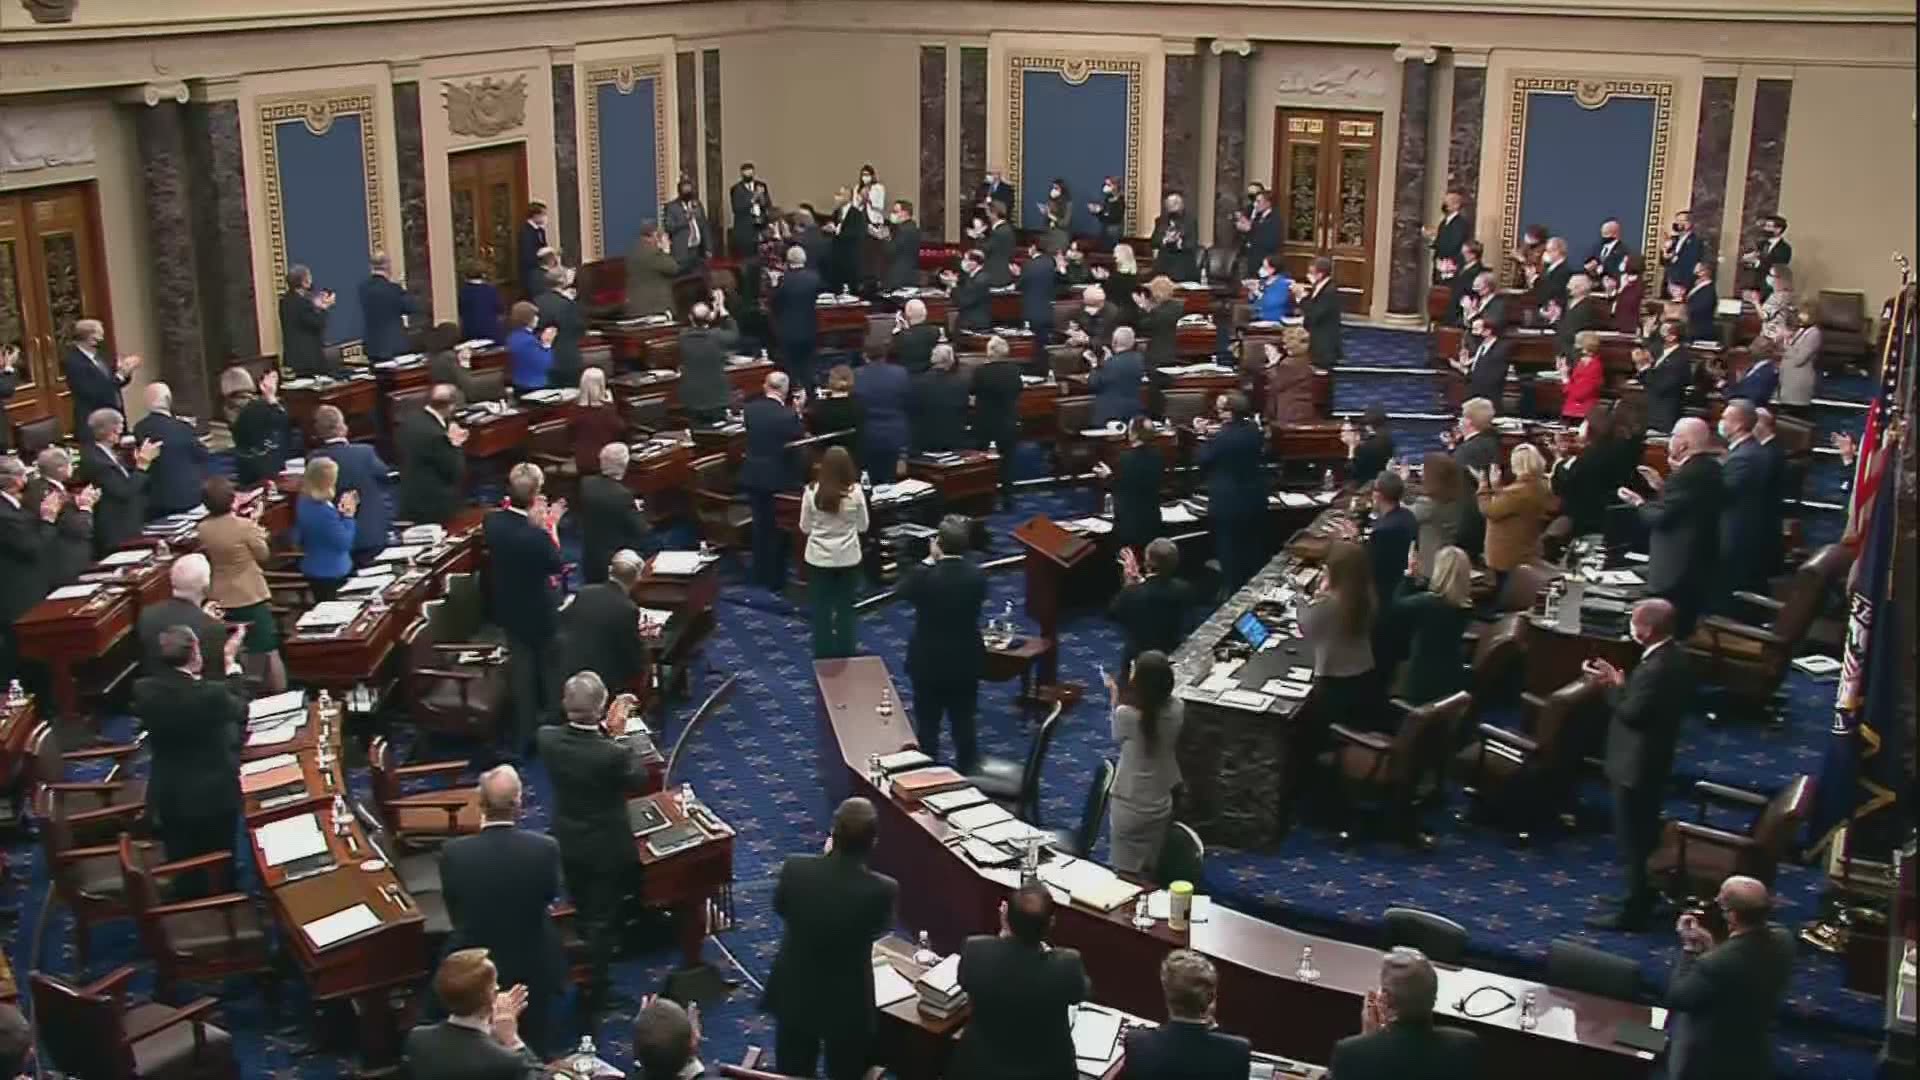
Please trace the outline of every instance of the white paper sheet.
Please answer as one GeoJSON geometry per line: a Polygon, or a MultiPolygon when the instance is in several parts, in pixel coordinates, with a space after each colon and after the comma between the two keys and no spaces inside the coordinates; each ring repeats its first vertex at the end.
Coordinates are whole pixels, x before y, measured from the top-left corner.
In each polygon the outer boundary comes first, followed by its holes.
{"type": "Polygon", "coordinates": [[[698,551],[662,551],[655,556],[651,566],[651,571],[656,574],[669,575],[692,575],[702,567],[698,551]]]}
{"type": "Polygon", "coordinates": [[[984,828],[1012,818],[1011,814],[996,804],[989,803],[956,811],[948,817],[949,824],[958,829],[969,831],[984,828]]]}
{"type": "MultiPolygon", "coordinates": [[[[1170,893],[1166,890],[1159,890],[1148,895],[1148,917],[1164,921],[1170,917],[1170,893]]],[[[1197,894],[1192,897],[1189,920],[1197,923],[1209,921],[1211,913],[1211,899],[1208,895],[1197,894]]]]}
{"type": "Polygon", "coordinates": [[[57,600],[82,599],[90,597],[97,593],[102,587],[99,582],[66,585],[54,590],[47,595],[46,600],[57,600]]]}
{"type": "Polygon", "coordinates": [[[1178,524],[1190,524],[1198,521],[1198,517],[1194,513],[1185,503],[1175,503],[1164,505],[1161,509],[1162,523],[1167,525],[1178,524]]]}
{"type": "Polygon", "coordinates": [[[297,628],[303,629],[316,626],[337,626],[349,623],[359,616],[363,607],[362,602],[334,600],[321,602],[301,615],[296,624],[297,628]]]}
{"type": "Polygon", "coordinates": [[[280,754],[254,761],[242,763],[239,772],[242,777],[251,776],[270,771],[274,769],[299,763],[297,756],[292,754],[280,754]]]}
{"type": "Polygon", "coordinates": [[[973,831],[974,837],[989,843],[1004,845],[1016,845],[1023,844],[1029,836],[1038,836],[1044,839],[1048,834],[1024,822],[1009,817],[1005,820],[999,821],[973,831]]]}
{"type": "Polygon", "coordinates": [[[1085,1005],[1074,1007],[1072,1030],[1076,1058],[1089,1063],[1102,1063],[1110,1065],[1119,1052],[1120,1016],[1107,1010],[1085,1005]]]}
{"type": "Polygon", "coordinates": [[[364,576],[356,576],[341,585],[339,592],[343,594],[368,594],[382,591],[395,582],[396,578],[393,574],[376,574],[364,576]]]}
{"type": "Polygon", "coordinates": [[[876,1008],[882,1008],[916,997],[916,992],[911,982],[904,977],[888,962],[883,960],[873,963],[876,1008]]]}
{"type": "Polygon", "coordinates": [[[152,550],[144,548],[137,548],[111,552],[99,559],[99,565],[110,567],[138,564],[144,562],[152,556],[152,550]]]}
{"type": "Polygon", "coordinates": [[[300,690],[291,690],[252,700],[248,706],[248,716],[250,720],[274,716],[303,709],[305,702],[305,692],[300,690]]]}
{"type": "Polygon", "coordinates": [[[426,550],[425,546],[413,545],[397,545],[383,548],[375,557],[375,562],[408,561],[414,558],[426,550]]]}
{"type": "Polygon", "coordinates": [[[335,943],[380,925],[381,921],[368,905],[360,903],[303,925],[302,929],[316,949],[324,949],[335,943]]]}
{"type": "Polygon", "coordinates": [[[309,813],[279,820],[259,827],[254,834],[267,865],[271,867],[319,854],[328,850],[327,842],[316,815],[309,813]]]}
{"type": "Polygon", "coordinates": [[[1105,535],[1111,533],[1114,526],[1112,521],[1098,517],[1086,517],[1062,523],[1067,529],[1097,535],[1105,535]]]}
{"type": "Polygon", "coordinates": [[[937,965],[921,976],[917,982],[942,995],[951,996],[959,991],[959,979],[960,953],[955,953],[946,957],[937,965]]]}

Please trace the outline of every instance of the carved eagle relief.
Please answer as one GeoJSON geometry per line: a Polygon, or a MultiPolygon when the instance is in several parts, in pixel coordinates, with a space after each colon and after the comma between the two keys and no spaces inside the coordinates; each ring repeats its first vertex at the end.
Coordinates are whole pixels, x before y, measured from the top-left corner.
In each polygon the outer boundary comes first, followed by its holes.
{"type": "Polygon", "coordinates": [[[526,76],[522,75],[509,82],[489,77],[458,84],[449,82],[442,86],[449,130],[454,134],[472,137],[488,137],[525,124],[528,88],[526,76]]]}

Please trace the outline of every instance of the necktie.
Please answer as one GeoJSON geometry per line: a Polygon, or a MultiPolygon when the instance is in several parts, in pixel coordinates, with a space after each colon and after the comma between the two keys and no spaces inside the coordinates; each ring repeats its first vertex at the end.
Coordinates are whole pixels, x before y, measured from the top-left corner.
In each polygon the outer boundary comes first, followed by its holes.
{"type": "Polygon", "coordinates": [[[700,242],[700,233],[697,215],[694,208],[689,203],[686,207],[689,223],[688,246],[698,246],[700,242]]]}

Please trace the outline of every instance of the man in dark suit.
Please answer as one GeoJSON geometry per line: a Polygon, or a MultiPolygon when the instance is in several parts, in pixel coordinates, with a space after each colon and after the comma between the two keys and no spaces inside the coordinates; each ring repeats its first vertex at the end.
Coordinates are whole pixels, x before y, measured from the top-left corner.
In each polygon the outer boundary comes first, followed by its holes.
{"type": "Polygon", "coordinates": [[[941,344],[934,349],[931,369],[912,377],[908,401],[909,443],[911,454],[919,454],[972,448],[972,440],[967,429],[970,378],[958,370],[954,351],[950,345],[941,344]]]}
{"type": "Polygon", "coordinates": [[[4,570],[0,572],[0,674],[10,678],[19,673],[15,621],[31,609],[50,591],[47,580],[57,538],[55,525],[64,497],[51,491],[38,506],[25,504],[27,469],[15,456],[0,454],[0,555],[4,555],[4,570]]]}
{"type": "Polygon", "coordinates": [[[921,228],[913,219],[914,207],[909,200],[897,200],[890,209],[886,247],[885,273],[882,278],[882,288],[889,291],[897,289],[918,286],[920,282],[919,254],[921,242],[921,228]]]}
{"type": "Polygon", "coordinates": [[[555,1049],[548,1020],[554,999],[564,988],[566,963],[561,938],[548,909],[562,894],[561,848],[552,836],[516,827],[522,800],[522,781],[512,765],[500,765],[486,772],[479,778],[480,833],[450,840],[440,851],[439,864],[442,895],[452,927],[446,950],[484,949],[497,966],[499,980],[526,988],[526,1007],[519,1030],[537,1056],[546,1057],[555,1049]]]}
{"type": "Polygon", "coordinates": [[[206,610],[207,594],[210,587],[211,569],[205,556],[196,552],[176,557],[169,572],[171,594],[168,599],[144,605],[136,623],[136,635],[141,647],[142,671],[149,675],[159,675],[171,667],[162,657],[161,637],[165,630],[184,626],[196,635],[202,657],[222,655],[228,635],[228,626],[206,610]]]}
{"type": "Polygon", "coordinates": [[[1339,291],[1332,280],[1333,264],[1329,257],[1315,257],[1308,269],[1306,295],[1299,305],[1304,324],[1309,333],[1309,350],[1313,365],[1323,370],[1332,368],[1344,358],[1341,324],[1342,320],[1342,303],[1339,291]]]}
{"type": "MultiPolygon", "coordinates": [[[[1481,274],[1487,272],[1482,260],[1483,248],[1479,241],[1470,240],[1462,245],[1460,257],[1461,261],[1452,278],[1448,279],[1450,294],[1448,321],[1452,324],[1460,324],[1463,317],[1462,300],[1467,296],[1475,293],[1477,280],[1481,274]]],[[[1490,277],[1488,287],[1491,292],[1493,281],[1490,277]]]]}
{"type": "Polygon", "coordinates": [[[1532,306],[1544,310],[1552,305],[1563,309],[1568,303],[1567,290],[1574,269],[1568,260],[1567,244],[1563,237],[1553,237],[1548,239],[1543,249],[1542,266],[1534,281],[1530,296],[1532,306]]]}
{"type": "Polygon", "coordinates": [[[148,412],[134,427],[133,434],[142,443],[150,441],[159,444],[160,452],[148,470],[147,505],[149,518],[157,518],[189,509],[200,504],[210,455],[190,424],[172,415],[172,392],[165,382],[153,382],[146,387],[145,394],[148,412]]]}
{"type": "Polygon", "coordinates": [[[1166,275],[1176,283],[1197,280],[1199,239],[1186,212],[1183,193],[1175,191],[1165,195],[1162,213],[1156,217],[1150,238],[1154,253],[1152,268],[1154,275],[1166,275]]]}
{"type": "Polygon", "coordinates": [[[1554,323],[1555,343],[1555,354],[1572,362],[1578,359],[1576,343],[1579,335],[1587,331],[1600,331],[1608,328],[1608,315],[1602,308],[1601,301],[1594,294],[1594,281],[1584,273],[1571,277],[1567,287],[1567,301],[1554,323]]]}
{"type": "Polygon", "coordinates": [[[609,442],[599,453],[599,473],[581,477],[579,484],[580,516],[582,536],[581,574],[588,584],[606,581],[611,560],[615,553],[627,549],[638,551],[648,549],[651,536],[650,524],[639,500],[625,484],[624,479],[630,465],[631,451],[625,442],[609,442]]]}
{"type": "MultiPolygon", "coordinates": [[[[543,727],[538,734],[539,754],[552,779],[554,802],[550,831],[559,844],[564,875],[576,907],[581,935],[588,944],[591,969],[586,996],[588,1011],[597,1012],[612,1005],[609,988],[609,963],[616,944],[616,923],[622,899],[635,884],[639,860],[627,810],[628,792],[643,790],[647,767],[633,747],[609,736],[606,726],[608,690],[597,674],[585,670],[566,679],[560,700],[566,724],[543,727]]],[[[617,704],[615,720],[624,728],[624,707],[617,704]]]]}
{"type": "Polygon", "coordinates": [[[351,492],[358,494],[359,506],[354,518],[355,529],[351,549],[356,562],[364,564],[387,545],[393,517],[388,489],[394,472],[372,445],[349,441],[346,421],[339,409],[329,404],[316,408],[312,422],[316,438],[320,444],[311,451],[312,456],[332,459],[338,467],[337,491],[341,495],[351,492]]]}
{"type": "Polygon", "coordinates": [[[1688,337],[1693,340],[1718,340],[1718,330],[1715,320],[1718,303],[1718,296],[1713,277],[1713,269],[1710,263],[1702,262],[1696,265],[1694,277],[1684,296],[1688,337]]]}
{"type": "Polygon", "coordinates": [[[1243,234],[1244,277],[1256,276],[1261,263],[1279,251],[1281,240],[1280,222],[1273,210],[1271,193],[1263,188],[1255,197],[1251,211],[1245,218],[1243,234]]]}
{"type": "Polygon", "coordinates": [[[941,330],[928,322],[925,302],[916,298],[907,302],[901,314],[901,324],[893,336],[892,347],[894,359],[909,375],[917,376],[929,370],[934,349],[941,341],[941,330]]]}
{"type": "Polygon", "coordinates": [[[1069,316],[1066,340],[1068,344],[1081,348],[1104,349],[1111,346],[1114,333],[1122,324],[1122,314],[1118,306],[1108,301],[1107,294],[1102,286],[1095,284],[1086,286],[1082,293],[1081,304],[1069,316]]]}
{"type": "Polygon", "coordinates": [[[1259,570],[1267,555],[1262,524],[1266,513],[1268,484],[1264,466],[1265,437],[1253,421],[1252,404],[1244,393],[1221,394],[1216,407],[1216,425],[1201,450],[1196,464],[1207,476],[1208,509],[1214,535],[1215,553],[1221,565],[1221,594],[1228,595],[1241,587],[1259,570]]]}
{"type": "Polygon", "coordinates": [[[79,469],[82,482],[98,487],[101,494],[94,513],[94,554],[96,558],[139,536],[146,522],[146,493],[149,468],[160,452],[159,443],[141,443],[133,453],[133,468],[121,461],[116,448],[125,426],[124,417],[115,409],[102,407],[86,417],[85,430],[93,437],[82,442],[79,469]]]}
{"type": "Polygon", "coordinates": [[[368,359],[373,362],[386,361],[410,351],[405,323],[406,317],[417,313],[417,303],[404,287],[390,278],[391,266],[389,257],[383,252],[375,252],[371,260],[369,277],[359,285],[359,297],[364,325],[363,340],[368,359]]]}
{"type": "Polygon", "coordinates": [[[1757,407],[1771,403],[1779,387],[1779,366],[1770,355],[1761,355],[1753,358],[1746,369],[1737,380],[1722,383],[1721,391],[1726,400],[1743,399],[1757,407]]]}
{"type": "Polygon", "coordinates": [[[730,250],[736,259],[750,258],[757,250],[761,239],[771,222],[772,202],[767,184],[757,178],[754,163],[742,163],[739,169],[739,180],[729,188],[730,228],[730,250]]]}
{"type": "Polygon", "coordinates": [[[518,281],[525,298],[536,297],[544,285],[540,276],[542,268],[541,252],[553,246],[548,233],[548,209],[543,202],[533,201],[527,204],[526,217],[518,231],[517,265],[518,281]]]}
{"type": "Polygon", "coordinates": [[[1763,300],[1771,295],[1773,290],[1768,281],[1770,272],[1774,267],[1790,265],[1792,258],[1792,246],[1785,238],[1787,220],[1776,214],[1762,216],[1760,225],[1763,238],[1754,250],[1743,255],[1741,259],[1742,264],[1753,272],[1755,281],[1759,282],[1763,300]]]}
{"type": "Polygon", "coordinates": [[[1054,302],[1057,296],[1059,277],[1064,259],[1063,255],[1043,253],[1037,244],[1029,248],[1028,259],[1020,271],[1018,285],[1021,298],[1022,321],[1032,332],[1035,355],[1044,360],[1046,348],[1051,344],[1054,325],[1054,302]]]}
{"type": "Polygon", "coordinates": [[[1641,477],[1657,495],[1651,502],[1632,488],[1622,487],[1618,496],[1636,509],[1649,534],[1649,559],[1645,570],[1649,594],[1669,600],[1676,610],[1676,632],[1683,638],[1691,634],[1696,616],[1715,607],[1720,541],[1719,521],[1724,499],[1721,464],[1711,453],[1709,432],[1703,419],[1688,417],[1676,424],[1668,441],[1669,476],[1663,481],[1651,467],[1641,466],[1641,477]]]}
{"type": "Polygon", "coordinates": [[[545,271],[544,288],[534,299],[540,330],[552,327],[556,331],[551,346],[552,363],[547,376],[547,386],[566,388],[577,385],[582,367],[580,344],[586,329],[585,320],[576,302],[572,271],[562,267],[545,271]]]}
{"type": "Polygon", "coordinates": [[[1508,297],[1498,290],[1496,275],[1483,267],[1473,278],[1470,288],[1461,298],[1459,304],[1459,318],[1463,326],[1469,324],[1474,317],[1485,317],[1497,330],[1505,328],[1517,320],[1510,318],[1508,297]]]}
{"type": "Polygon", "coordinates": [[[780,870],[772,902],[784,926],[762,1005],[775,1016],[776,1065],[790,1076],[813,1076],[823,1048],[829,1080],[855,1080],[865,1074],[875,1022],[871,945],[893,927],[898,886],[894,879],[870,870],[867,863],[877,836],[877,814],[871,802],[858,796],[842,802],[835,812],[825,854],[788,856],[780,870]]]}
{"type": "Polygon", "coordinates": [[[1616,219],[1609,218],[1601,224],[1599,239],[1583,261],[1583,266],[1589,276],[1597,282],[1609,276],[1619,278],[1625,273],[1625,261],[1633,254],[1632,250],[1623,240],[1621,223],[1616,219]]]}
{"type": "Polygon", "coordinates": [[[1672,235],[1663,247],[1662,260],[1666,267],[1664,278],[1666,288],[1689,288],[1694,280],[1695,269],[1703,258],[1701,242],[1693,230],[1690,209],[1676,212],[1672,226],[1672,235]]]}
{"type": "Polygon", "coordinates": [[[973,206],[983,211],[996,202],[1003,207],[1011,207],[1017,205],[1015,198],[1016,192],[1014,185],[1007,181],[998,169],[989,168],[974,192],[973,206]]]}
{"type": "Polygon", "coordinates": [[[23,503],[28,506],[39,506],[51,491],[62,494],[60,511],[55,521],[55,539],[45,566],[45,582],[51,589],[74,582],[94,560],[94,508],[100,496],[99,488],[75,482],[72,455],[62,446],[47,446],[39,452],[34,465],[38,475],[26,485],[23,503]]]}
{"type": "Polygon", "coordinates": [[[609,556],[600,582],[580,588],[560,614],[555,652],[562,677],[585,671],[594,673],[614,692],[628,692],[646,671],[648,654],[639,629],[639,609],[631,594],[645,567],[636,551],[622,548],[609,556]]]}
{"type": "Polygon", "coordinates": [[[528,992],[521,984],[501,992],[497,971],[485,948],[468,948],[449,954],[440,964],[433,981],[434,993],[451,1014],[447,1020],[413,1028],[405,1037],[403,1054],[410,1080],[538,1080],[547,1073],[541,1061],[520,1037],[520,1013],[527,1008],[528,992]]]}
{"type": "Polygon", "coordinates": [[[460,504],[466,459],[462,449],[467,438],[467,429],[452,422],[457,390],[452,384],[441,383],[431,386],[425,408],[409,410],[400,420],[396,441],[400,456],[399,517],[414,523],[446,523],[460,504]]]}
{"type": "Polygon", "coordinates": [[[1419,526],[1413,512],[1402,504],[1406,485],[1398,473],[1388,470],[1375,477],[1370,486],[1374,525],[1365,543],[1373,571],[1377,601],[1384,607],[1391,603],[1406,572],[1409,552],[1416,540],[1419,526]]]}
{"type": "Polygon", "coordinates": [[[944,272],[942,277],[949,289],[956,325],[959,330],[986,331],[992,327],[991,304],[991,282],[984,269],[984,255],[979,249],[970,249],[963,255],[958,273],[950,271],[944,272]]]}
{"type": "Polygon", "coordinates": [[[1665,1003],[1671,1014],[1666,1075],[1672,1080],[1761,1080],[1773,1074],[1772,1029],[1793,973],[1794,947],[1790,932],[1769,922],[1772,902],[1765,885],[1755,878],[1735,874],[1723,881],[1714,902],[1725,918],[1728,936],[1721,942],[1692,914],[1681,915],[1675,928],[1683,951],[1671,973],[1665,1003]]]}
{"type": "MultiPolygon", "coordinates": [[[[103,351],[105,334],[104,324],[100,320],[89,318],[76,321],[73,330],[73,343],[63,358],[62,370],[72,397],[72,409],[77,425],[82,424],[98,409],[110,409],[124,417],[125,409],[123,391],[142,362],[139,356],[130,354],[116,359],[103,351]]],[[[84,442],[93,438],[90,428],[82,426],[75,436],[84,442]]]]}
{"type": "Polygon", "coordinates": [[[672,255],[679,273],[683,275],[695,272],[704,267],[711,250],[711,228],[705,211],[698,199],[696,186],[692,180],[682,177],[677,189],[677,198],[662,208],[661,225],[669,234],[672,255]]]}
{"type": "Polygon", "coordinates": [[[1463,403],[1460,423],[1456,433],[1443,433],[1443,439],[1453,437],[1453,458],[1469,476],[1485,472],[1503,460],[1500,439],[1494,423],[1497,413],[1493,400],[1482,398],[1472,398],[1463,403]]]}
{"type": "Polygon", "coordinates": [[[1582,668],[1586,677],[1608,687],[1611,714],[1605,748],[1605,772],[1612,790],[1615,839],[1626,888],[1616,911],[1588,919],[1588,926],[1633,932],[1647,930],[1657,895],[1649,880],[1646,864],[1659,839],[1661,806],[1671,777],[1673,758],[1680,727],[1690,707],[1694,677],[1684,648],[1674,640],[1675,609],[1667,600],[1655,598],[1639,602],[1630,614],[1630,636],[1643,651],[1629,676],[1602,658],[1589,659],[1582,668]]]}
{"type": "Polygon", "coordinates": [[[1719,565],[1722,572],[1721,597],[1739,589],[1769,596],[1768,580],[1778,568],[1777,558],[1782,509],[1774,474],[1775,456],[1754,437],[1755,405],[1740,397],[1728,401],[1719,422],[1719,434],[1729,448],[1722,466],[1722,486],[1725,497],[1719,524],[1719,565]]]}
{"type": "Polygon", "coordinates": [[[696,302],[689,311],[689,326],[679,334],[679,356],[681,376],[678,392],[681,405],[694,424],[712,424],[723,420],[732,396],[732,387],[726,375],[728,362],[740,345],[740,336],[735,321],[726,306],[724,291],[715,289],[709,301],[696,302]]]}
{"type": "Polygon", "coordinates": [[[1497,403],[1504,395],[1510,367],[1511,344],[1500,340],[1498,328],[1484,316],[1476,315],[1469,323],[1470,338],[1462,341],[1462,356],[1450,361],[1453,369],[1465,378],[1464,398],[1483,398],[1497,403]]]}
{"type": "Polygon", "coordinates": [[[1112,351],[1101,357],[1093,366],[1088,378],[1088,391],[1093,396],[1092,421],[1096,427],[1104,427],[1113,421],[1127,421],[1143,412],[1141,389],[1146,377],[1145,359],[1136,347],[1135,333],[1132,328],[1121,326],[1112,335],[1112,351]]]}
{"type": "Polygon", "coordinates": [[[1645,405],[1647,428],[1655,432],[1668,432],[1680,419],[1693,378],[1692,360],[1683,342],[1684,327],[1678,320],[1668,319],[1660,323],[1660,351],[1657,358],[1648,350],[1635,348],[1632,355],[1637,377],[1645,388],[1645,405]]]}
{"type": "Polygon", "coordinates": [[[296,376],[305,377],[338,374],[337,359],[330,359],[326,353],[325,334],[330,313],[336,302],[336,295],[331,289],[315,290],[310,269],[301,265],[293,265],[286,274],[287,291],[279,299],[279,314],[281,329],[281,358],[283,366],[296,376]]]}
{"type": "Polygon", "coordinates": [[[1142,652],[1154,650],[1171,655],[1179,646],[1187,634],[1189,611],[1196,598],[1190,585],[1178,577],[1179,546],[1165,537],[1152,540],[1145,548],[1145,576],[1141,575],[1139,565],[1132,561],[1130,549],[1120,557],[1125,585],[1109,605],[1109,616],[1122,627],[1124,643],[1120,665],[1116,670],[1124,675],[1134,658],[1142,652]]]}
{"type": "MultiPolygon", "coordinates": [[[[151,767],[146,799],[169,859],[179,860],[220,851],[233,852],[240,822],[239,751],[247,719],[247,691],[238,657],[243,636],[238,628],[228,633],[213,674],[204,673],[198,636],[187,626],[165,628],[158,636],[158,655],[164,670],[135,680],[132,710],[147,733],[151,767]]],[[[203,896],[209,887],[205,872],[192,872],[176,880],[181,899],[203,896]]]]}
{"type": "Polygon", "coordinates": [[[974,412],[973,429],[982,450],[990,446],[997,452],[999,460],[999,485],[1004,506],[1010,501],[1012,477],[1019,432],[1018,402],[1024,388],[1019,365],[1011,357],[1010,348],[1004,338],[996,335],[989,339],[985,361],[974,368],[971,375],[974,412]]]}
{"type": "Polygon", "coordinates": [[[1389,426],[1389,418],[1383,406],[1374,404],[1366,407],[1357,425],[1350,423],[1342,425],[1341,440],[1348,450],[1348,481],[1356,485],[1369,483],[1388,468],[1392,463],[1397,448],[1389,426]]]}
{"type": "Polygon", "coordinates": [[[1245,1080],[1251,1069],[1250,1043],[1246,1038],[1215,1032],[1214,1012],[1218,991],[1218,976],[1212,962],[1200,954],[1184,948],[1170,952],[1159,967],[1168,1020],[1157,1028],[1130,1028],[1125,1037],[1125,1062],[1119,1080],[1245,1080]]]}
{"type": "Polygon", "coordinates": [[[927,562],[904,573],[895,591],[898,597],[913,606],[915,617],[906,664],[913,687],[915,731],[921,751],[938,760],[943,718],[952,720],[956,768],[963,774],[972,772],[978,761],[974,724],[984,647],[979,625],[986,596],[985,574],[964,556],[970,544],[967,519],[951,514],[941,522],[927,562]]]}
{"type": "Polygon", "coordinates": [[[1417,949],[1397,946],[1383,957],[1379,989],[1367,992],[1363,1005],[1361,1034],[1339,1039],[1332,1052],[1329,1073],[1339,1080],[1477,1080],[1481,1076],[1479,1039],[1473,1032],[1433,1023],[1433,1013],[1439,980],[1429,960],[1417,949]]]}
{"type": "Polygon", "coordinates": [[[512,724],[503,741],[508,754],[524,755],[531,749],[534,733],[543,720],[551,698],[549,683],[550,648],[557,628],[559,596],[554,580],[565,565],[555,534],[558,520],[565,512],[565,501],[550,505],[542,493],[544,478],[538,466],[523,462],[509,471],[506,507],[488,513],[482,525],[488,554],[492,617],[505,633],[508,646],[508,670],[513,706],[512,724]]]}
{"type": "Polygon", "coordinates": [[[972,1003],[972,1015],[955,1052],[956,1073],[974,1080],[1049,1080],[1076,1075],[1070,1007],[1085,1000],[1091,988],[1078,950],[1049,946],[1046,939],[1054,919],[1054,900],[1044,884],[1022,885],[1002,907],[1002,927],[998,936],[978,935],[966,939],[961,955],[958,980],[972,1003]]]}
{"type": "Polygon", "coordinates": [[[773,289],[770,299],[773,335],[778,346],[781,365],[794,382],[806,390],[814,385],[813,358],[818,332],[817,299],[823,289],[820,275],[809,267],[809,257],[804,248],[797,244],[787,249],[787,269],[773,289]]]}
{"type": "Polygon", "coordinates": [[[1440,262],[1451,261],[1458,267],[1464,263],[1463,249],[1472,237],[1472,219],[1464,213],[1465,197],[1460,191],[1449,191],[1443,197],[1441,220],[1427,232],[1431,239],[1429,244],[1434,260],[1435,281],[1440,281],[1440,262]]]}
{"type": "Polygon", "coordinates": [[[766,377],[763,394],[749,401],[744,410],[746,449],[738,480],[739,487],[748,493],[752,512],[752,550],[751,581],[777,593],[785,587],[787,569],[784,556],[784,535],[775,521],[775,495],[799,486],[801,479],[799,458],[789,444],[805,436],[804,423],[788,403],[790,384],[786,375],[775,371],[766,377]]]}
{"type": "Polygon", "coordinates": [[[985,279],[991,288],[1000,288],[1013,283],[1015,271],[1011,263],[1015,253],[1016,239],[1014,227],[1007,217],[1005,208],[996,204],[988,208],[988,226],[983,242],[985,279]]]}

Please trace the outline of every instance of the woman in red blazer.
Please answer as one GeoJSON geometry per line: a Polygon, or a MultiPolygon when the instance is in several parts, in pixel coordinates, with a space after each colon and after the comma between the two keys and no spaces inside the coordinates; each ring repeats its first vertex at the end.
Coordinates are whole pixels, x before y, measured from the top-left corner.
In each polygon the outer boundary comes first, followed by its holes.
{"type": "Polygon", "coordinates": [[[1599,335],[1591,330],[1576,335],[1575,346],[1577,358],[1570,368],[1564,358],[1557,361],[1558,370],[1563,382],[1562,417],[1568,423],[1576,426],[1583,421],[1594,404],[1598,401],[1605,384],[1604,362],[1600,355],[1599,335]]]}

